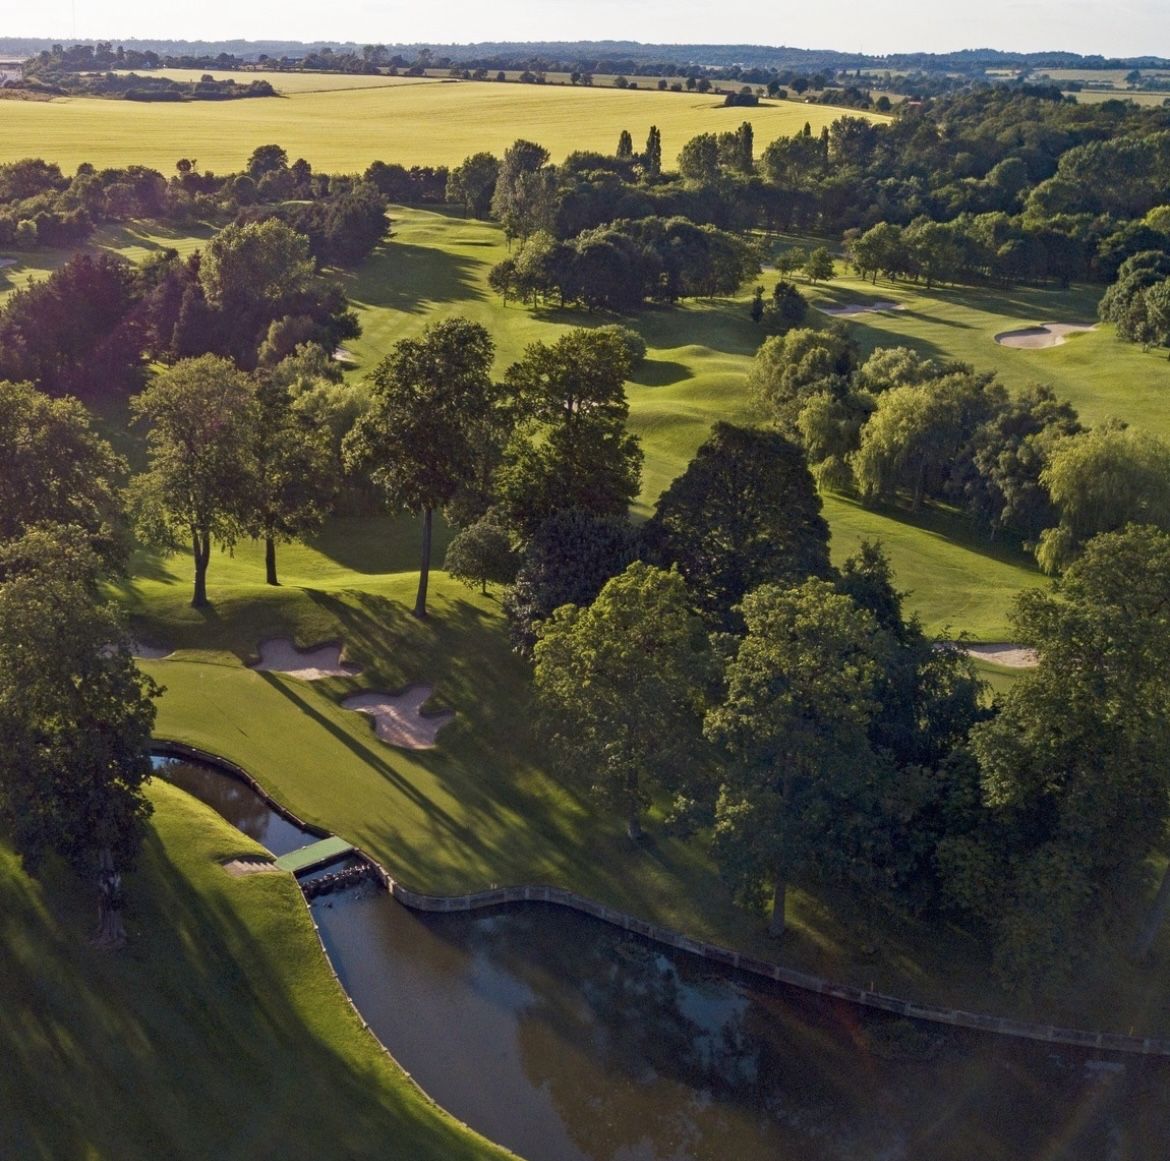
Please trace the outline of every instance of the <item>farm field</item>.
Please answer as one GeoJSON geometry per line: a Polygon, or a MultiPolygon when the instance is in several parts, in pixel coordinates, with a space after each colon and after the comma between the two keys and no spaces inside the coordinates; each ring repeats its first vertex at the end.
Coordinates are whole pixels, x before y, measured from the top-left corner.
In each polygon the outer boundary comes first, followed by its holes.
{"type": "Polygon", "coordinates": [[[153,103],[67,97],[46,102],[5,102],[0,163],[37,156],[71,170],[84,161],[103,168],[141,163],[170,174],[178,157],[196,158],[200,167],[221,172],[240,169],[259,144],[280,143],[292,158],[304,157],[318,170],[339,173],[363,171],[374,159],[411,165],[454,166],[470,154],[484,149],[499,154],[520,135],[543,144],[557,161],[576,149],[612,151],[623,128],[640,144],[652,123],[661,129],[665,157],[674,158],[687,140],[700,132],[734,130],[746,117],[754,126],[757,153],[774,138],[796,132],[808,121],[815,132],[850,110],[784,101],[763,104],[755,109],[723,108],[719,97],[606,88],[579,88],[452,81],[293,93],[285,97],[215,102],[153,103]]]}
{"type": "Polygon", "coordinates": [[[206,74],[217,80],[232,80],[241,85],[256,81],[268,81],[281,95],[355,90],[426,84],[436,78],[356,74],[284,71],[161,68],[151,70],[115,70],[120,75],[130,75],[136,71],[138,75],[169,79],[179,83],[197,82],[206,74]]]}
{"type": "Polygon", "coordinates": [[[34,880],[24,874],[9,849],[0,844],[0,995],[0,1037],[6,1060],[0,1072],[0,1116],[5,1158],[220,1158],[247,1161],[260,1157],[384,1156],[388,1139],[411,1161],[476,1160],[511,1156],[465,1130],[424,1098],[365,1031],[330,971],[298,889],[288,875],[227,876],[218,861],[261,849],[197,801],[157,780],[148,791],[155,810],[137,871],[130,879],[126,922],[133,942],[123,955],[95,953],[83,939],[92,921],[91,889],[54,866],[34,880]]]}

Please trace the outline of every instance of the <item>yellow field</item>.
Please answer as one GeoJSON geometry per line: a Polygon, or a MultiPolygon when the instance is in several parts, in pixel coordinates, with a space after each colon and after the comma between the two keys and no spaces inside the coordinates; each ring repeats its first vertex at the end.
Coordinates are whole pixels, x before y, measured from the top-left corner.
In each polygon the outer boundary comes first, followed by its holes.
{"type": "Polygon", "coordinates": [[[232,80],[242,86],[254,81],[268,81],[278,92],[285,94],[378,88],[417,84],[434,83],[434,78],[377,75],[307,72],[216,70],[174,68],[150,70],[115,70],[121,75],[129,75],[133,72],[140,76],[169,79],[179,83],[197,82],[206,74],[217,80],[232,80]]]}
{"type": "MultiPolygon", "coordinates": [[[[679,93],[461,82],[390,84],[383,78],[375,86],[297,93],[274,99],[249,99],[226,102],[145,103],[100,99],[64,98],[47,102],[6,102],[1,110],[0,163],[32,156],[59,163],[67,173],[84,161],[102,167],[144,164],[169,173],[179,157],[197,158],[200,167],[222,172],[240,169],[253,149],[268,142],[282,145],[292,158],[304,157],[322,172],[356,172],[375,160],[422,165],[456,165],[472,152],[486,149],[498,155],[519,136],[542,143],[557,161],[577,149],[614,151],[621,129],[628,129],[640,148],[652,123],[661,129],[665,161],[670,165],[687,139],[701,132],[732,130],[745,119],[753,123],[757,152],[776,137],[793,133],[810,121],[814,132],[844,114],[861,115],[855,111],[782,100],[751,109],[721,107],[720,98],[679,93]]],[[[299,82],[320,79],[294,73],[299,82]]]]}

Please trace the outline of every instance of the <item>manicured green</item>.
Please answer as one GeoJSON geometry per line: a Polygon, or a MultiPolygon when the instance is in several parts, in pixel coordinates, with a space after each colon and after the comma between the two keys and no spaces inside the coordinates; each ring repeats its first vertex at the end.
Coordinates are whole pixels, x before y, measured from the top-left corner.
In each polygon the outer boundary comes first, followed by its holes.
{"type": "Polygon", "coordinates": [[[100,168],[142,163],[169,174],[180,157],[196,158],[201,168],[222,172],[241,169],[255,147],[275,142],[323,172],[359,172],[376,159],[408,165],[457,165],[471,153],[486,149],[498,155],[519,136],[542,143],[557,161],[577,148],[612,152],[624,127],[640,142],[652,123],[661,128],[666,158],[673,158],[688,139],[702,132],[734,130],[746,117],[753,122],[757,152],[776,137],[795,133],[808,121],[815,133],[842,115],[879,116],[793,101],[769,102],[750,110],[722,107],[722,97],[638,90],[445,81],[304,91],[299,87],[311,78],[300,75],[284,83],[285,96],[214,102],[154,103],[88,98],[3,102],[4,132],[0,140],[0,163],[33,156],[57,162],[69,173],[86,160],[100,168]]]}
{"type": "Polygon", "coordinates": [[[303,900],[290,875],[272,873],[231,878],[219,863],[260,849],[194,800],[164,783],[154,783],[150,794],[155,810],[138,871],[128,878],[129,950],[118,954],[96,952],[85,941],[93,923],[92,890],[57,866],[41,880],[29,879],[7,847],[0,847],[0,1039],[5,1053],[0,1075],[0,1122],[6,1158],[84,1158],[254,1159],[393,1156],[414,1161],[507,1157],[438,1111],[408,1080],[365,1031],[329,968],[303,900]]]}

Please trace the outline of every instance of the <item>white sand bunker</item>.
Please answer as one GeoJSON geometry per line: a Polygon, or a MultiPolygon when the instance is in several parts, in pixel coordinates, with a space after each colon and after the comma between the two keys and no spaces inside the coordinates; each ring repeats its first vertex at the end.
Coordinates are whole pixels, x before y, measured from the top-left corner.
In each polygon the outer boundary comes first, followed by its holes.
{"type": "Polygon", "coordinates": [[[1038,656],[1035,650],[1010,643],[991,643],[993,644],[969,645],[964,647],[964,652],[973,657],[1010,668],[1034,668],[1038,662],[1038,656]]]}
{"type": "Polygon", "coordinates": [[[377,692],[360,693],[345,699],[341,704],[343,708],[369,714],[374,717],[377,736],[390,745],[408,749],[423,749],[435,747],[438,731],[452,721],[456,716],[454,711],[444,711],[423,716],[421,708],[434,692],[431,685],[416,685],[408,688],[400,695],[377,692]]]}
{"type": "Polygon", "coordinates": [[[841,306],[816,305],[816,309],[827,315],[849,317],[869,313],[876,313],[907,310],[905,304],[884,300],[866,304],[849,304],[841,306]]]}
{"type": "Polygon", "coordinates": [[[170,657],[174,650],[164,647],[159,647],[137,640],[133,640],[130,647],[132,656],[139,659],[148,660],[161,660],[170,657]]]}
{"type": "Polygon", "coordinates": [[[336,642],[301,651],[287,637],[262,641],[258,647],[260,661],[251,668],[263,672],[277,672],[310,681],[339,676],[352,676],[361,672],[360,666],[341,661],[342,644],[336,642]]]}
{"type": "Polygon", "coordinates": [[[1088,332],[1096,329],[1095,324],[1046,323],[999,333],[994,336],[996,343],[1010,348],[1025,349],[1036,349],[1062,345],[1066,342],[1069,335],[1088,332]]]}

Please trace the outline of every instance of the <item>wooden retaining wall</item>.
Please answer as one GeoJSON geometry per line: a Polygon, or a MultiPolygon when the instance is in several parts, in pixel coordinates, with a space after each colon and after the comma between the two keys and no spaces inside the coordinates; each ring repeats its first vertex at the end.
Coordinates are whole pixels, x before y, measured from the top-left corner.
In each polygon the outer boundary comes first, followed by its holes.
{"type": "MultiPolygon", "coordinates": [[[[1170,1039],[1097,1032],[1041,1024],[915,1002],[843,984],[752,957],[647,922],[563,888],[544,885],[513,886],[455,896],[435,896],[414,891],[393,878],[377,861],[356,847],[353,852],[370,863],[382,885],[397,901],[414,910],[434,913],[474,911],[509,904],[540,902],[566,907],[661,944],[755,976],[862,1007],[894,1013],[907,1018],[1002,1035],[1094,1050],[1170,1058],[1170,1039]]],[[[321,829],[304,823],[274,801],[250,775],[230,762],[180,743],[161,742],[152,746],[153,752],[176,757],[187,757],[219,766],[248,784],[270,807],[303,829],[315,833],[321,829]]]]}

